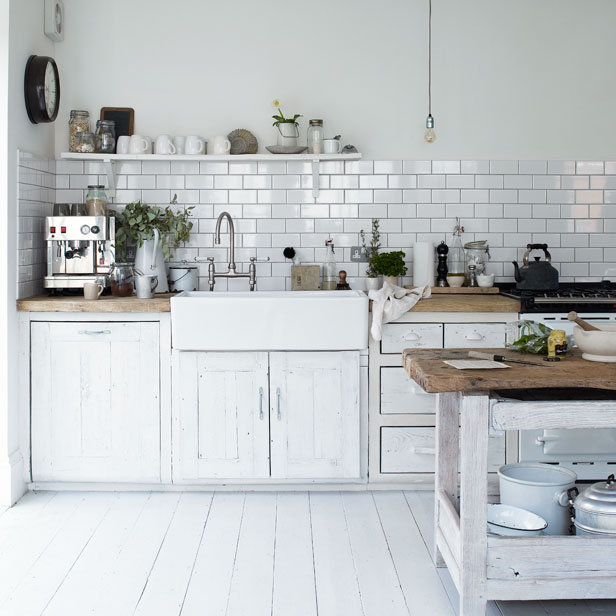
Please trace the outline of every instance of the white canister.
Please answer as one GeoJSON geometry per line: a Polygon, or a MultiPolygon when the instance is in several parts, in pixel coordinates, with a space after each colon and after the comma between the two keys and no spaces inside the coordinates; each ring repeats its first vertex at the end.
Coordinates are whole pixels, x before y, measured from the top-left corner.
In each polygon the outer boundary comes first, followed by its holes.
{"type": "Polygon", "coordinates": [[[567,491],[574,486],[577,476],[573,471],[559,466],[537,463],[516,463],[502,466],[498,472],[501,503],[522,508],[532,512],[544,518],[548,523],[545,534],[552,535],[566,535],[570,533],[571,517],[567,491]]]}
{"type": "Polygon", "coordinates": [[[435,250],[432,242],[415,242],[413,246],[413,286],[417,287],[422,286],[434,286],[435,282],[435,250]]]}
{"type": "Polygon", "coordinates": [[[169,289],[171,292],[192,291],[198,291],[198,267],[195,265],[188,265],[185,261],[184,263],[171,265],[168,266],[168,279],[169,289]]]}

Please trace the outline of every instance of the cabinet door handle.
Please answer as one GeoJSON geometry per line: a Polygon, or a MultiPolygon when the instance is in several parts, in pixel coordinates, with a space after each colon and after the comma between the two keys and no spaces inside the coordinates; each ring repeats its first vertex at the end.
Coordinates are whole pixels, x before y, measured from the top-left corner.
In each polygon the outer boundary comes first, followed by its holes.
{"type": "Polygon", "coordinates": [[[280,403],[281,392],[279,386],[276,390],[277,402],[277,420],[280,421],[281,419],[281,401],[280,403]]]}
{"type": "Polygon", "coordinates": [[[264,417],[263,412],[263,387],[259,387],[259,420],[263,420],[264,417]]]}
{"type": "Polygon", "coordinates": [[[465,339],[471,341],[480,341],[485,339],[485,336],[484,336],[478,332],[474,331],[475,332],[470,333],[465,336],[465,339]]]}
{"type": "Polygon", "coordinates": [[[409,332],[402,338],[406,341],[418,341],[421,337],[420,335],[415,332],[409,332]]]}
{"type": "Polygon", "coordinates": [[[111,330],[106,329],[108,330],[80,330],[78,333],[81,335],[107,335],[111,334],[111,330]]]}

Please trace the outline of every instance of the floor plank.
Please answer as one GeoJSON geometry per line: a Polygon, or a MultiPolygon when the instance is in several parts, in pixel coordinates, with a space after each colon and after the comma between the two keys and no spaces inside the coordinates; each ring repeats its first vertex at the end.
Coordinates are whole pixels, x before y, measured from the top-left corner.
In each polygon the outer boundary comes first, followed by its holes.
{"type": "Polygon", "coordinates": [[[276,540],[274,560],[273,616],[317,616],[316,593],[309,498],[307,493],[279,493],[277,501],[276,540]]]}
{"type": "Polygon", "coordinates": [[[342,499],[340,493],[326,493],[314,492],[309,494],[314,552],[316,590],[319,616],[364,616],[359,589],[359,585],[349,539],[342,499]]]}
{"type": "Polygon", "coordinates": [[[214,495],[207,523],[201,541],[190,581],[181,611],[181,616],[222,616],[226,613],[244,508],[245,496],[240,493],[227,493],[221,492],[214,495]]]}
{"type": "Polygon", "coordinates": [[[386,613],[390,616],[408,616],[409,612],[381,525],[372,495],[366,492],[349,493],[343,493],[343,501],[353,557],[357,573],[364,612],[366,616],[381,616],[386,613]]]}
{"type": "Polygon", "coordinates": [[[412,607],[417,597],[422,596],[422,609],[427,613],[442,616],[454,616],[454,611],[439,576],[425,547],[422,537],[409,509],[408,503],[403,494],[399,492],[375,492],[373,495],[381,523],[396,570],[408,605],[412,607]]]}
{"type": "Polygon", "coordinates": [[[227,609],[227,616],[271,616],[273,583],[277,494],[257,493],[246,494],[245,506],[227,609]]]}

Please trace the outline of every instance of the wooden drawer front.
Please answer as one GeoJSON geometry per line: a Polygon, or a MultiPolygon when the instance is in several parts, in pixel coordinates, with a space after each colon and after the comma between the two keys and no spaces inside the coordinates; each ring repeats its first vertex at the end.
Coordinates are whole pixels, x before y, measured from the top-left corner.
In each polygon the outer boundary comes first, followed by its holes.
{"type": "Polygon", "coordinates": [[[436,323],[393,323],[383,325],[381,349],[381,353],[400,353],[406,348],[443,348],[443,325],[436,323]]]}
{"type": "MultiPolygon", "coordinates": [[[[435,429],[431,427],[381,427],[381,472],[386,474],[407,473],[434,473],[435,467],[435,429]]],[[[505,437],[501,435],[489,438],[488,470],[495,473],[505,460],[505,437]]]]}
{"type": "Polygon", "coordinates": [[[435,412],[437,395],[427,393],[414,381],[410,379],[403,367],[381,367],[380,404],[380,414],[422,414],[435,412]]]}
{"type": "Polygon", "coordinates": [[[459,348],[504,347],[506,339],[506,329],[504,323],[465,323],[463,324],[445,324],[444,341],[444,348],[459,348]]]}

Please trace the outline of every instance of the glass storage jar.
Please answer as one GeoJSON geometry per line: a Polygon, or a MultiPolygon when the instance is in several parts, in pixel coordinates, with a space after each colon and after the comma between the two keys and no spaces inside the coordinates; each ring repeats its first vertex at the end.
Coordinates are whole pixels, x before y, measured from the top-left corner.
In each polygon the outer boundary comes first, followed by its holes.
{"type": "Polygon", "coordinates": [[[323,120],[319,119],[313,119],[309,121],[309,127],[307,133],[307,138],[308,154],[319,154],[323,153],[323,147],[324,133],[323,120]]]}
{"type": "Polygon", "coordinates": [[[70,150],[78,153],[95,153],[95,138],[93,132],[77,132],[74,138],[75,150],[70,150]]]}
{"type": "Polygon", "coordinates": [[[87,194],[86,195],[87,216],[105,216],[106,214],[107,198],[105,190],[103,185],[89,185],[87,194]]]}
{"type": "Polygon", "coordinates": [[[79,137],[80,133],[86,133],[90,134],[90,125],[89,112],[82,110],[71,110],[69,122],[69,152],[84,152],[77,147],[80,145],[79,137]]]}
{"type": "Polygon", "coordinates": [[[475,265],[475,272],[477,276],[484,274],[486,266],[490,258],[489,247],[486,240],[479,240],[464,244],[465,255],[466,275],[467,283],[470,278],[470,266],[475,265]]]}
{"type": "Polygon", "coordinates": [[[111,291],[112,295],[122,297],[131,296],[134,291],[134,272],[133,265],[129,263],[114,263],[111,267],[109,274],[109,278],[111,286],[111,291]]]}
{"type": "Polygon", "coordinates": [[[106,153],[110,154],[114,153],[116,144],[115,131],[115,121],[109,120],[99,120],[96,124],[95,144],[97,153],[106,153]]]}

